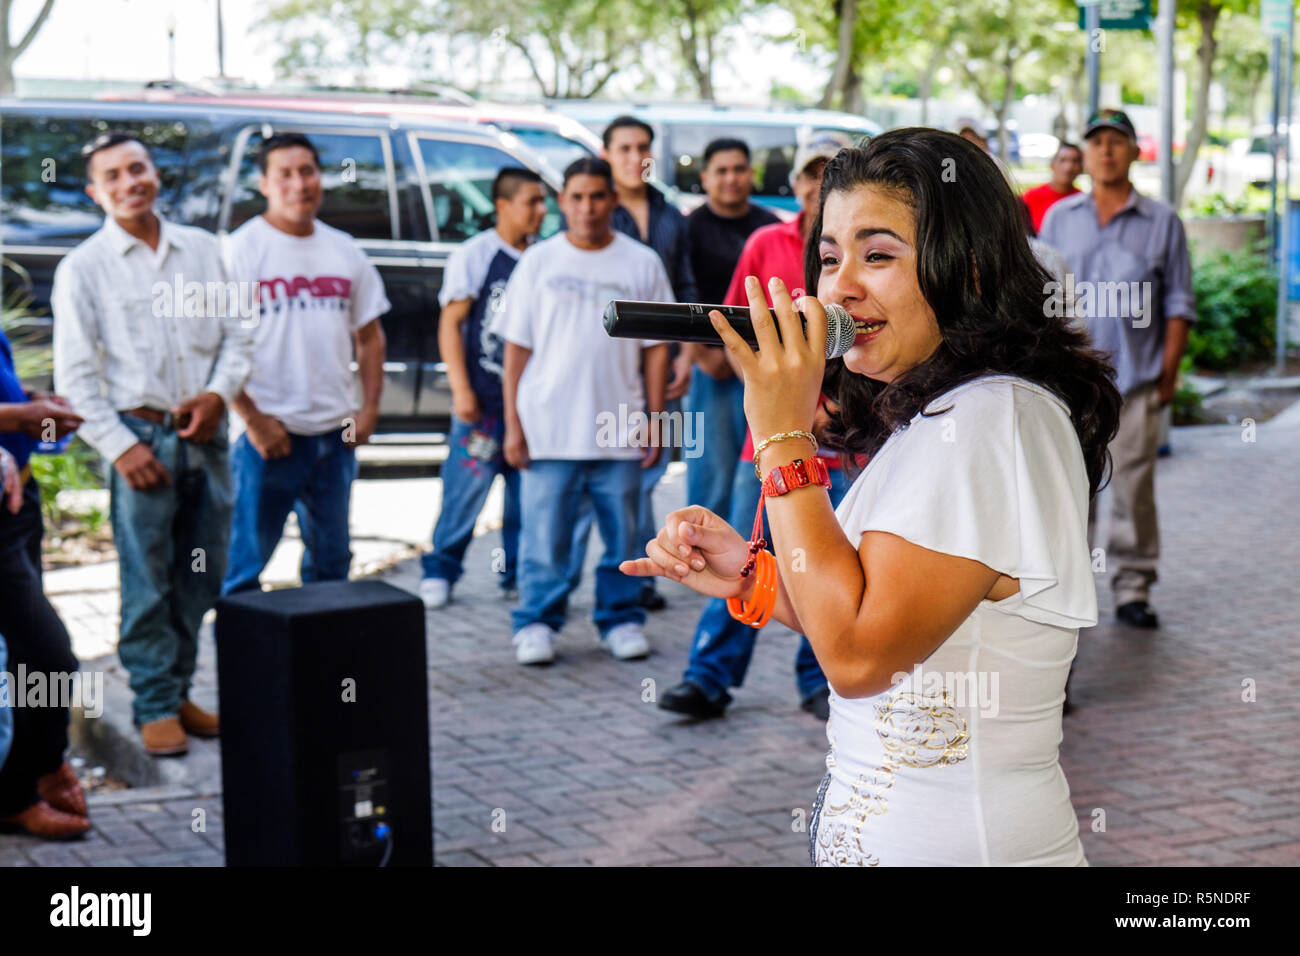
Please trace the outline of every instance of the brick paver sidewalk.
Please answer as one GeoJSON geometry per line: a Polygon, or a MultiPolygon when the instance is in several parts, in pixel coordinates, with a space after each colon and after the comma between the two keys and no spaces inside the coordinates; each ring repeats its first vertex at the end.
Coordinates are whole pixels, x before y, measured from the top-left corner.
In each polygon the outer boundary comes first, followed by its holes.
{"type": "MultiPolygon", "coordinates": [[[[797,707],[793,676],[794,634],[776,625],[763,633],[746,683],[724,720],[697,724],[675,719],[644,698],[677,682],[703,600],[670,583],[661,584],[671,606],[648,621],[655,654],[645,662],[617,663],[595,644],[589,574],[558,647],[560,660],[548,670],[516,666],[509,638],[509,607],[496,596],[490,565],[495,534],[476,541],[453,604],[428,616],[437,863],[452,865],[566,864],[807,865],[807,837],[795,824],[808,810],[823,769],[825,730],[797,707]]],[[[1102,580],[1103,624],[1083,633],[1072,690],[1079,708],[1065,720],[1062,758],[1092,865],[1294,864],[1300,861],[1300,757],[1289,729],[1300,720],[1297,572],[1300,567],[1300,430],[1264,427],[1250,444],[1234,426],[1174,430],[1175,457],[1160,461],[1158,483],[1163,535],[1162,579],[1152,596],[1164,626],[1152,634],[1112,624],[1109,589],[1102,580]],[[1255,681],[1257,701],[1242,702],[1243,680],[1255,681]]],[[[159,793],[116,795],[117,803],[94,803],[95,832],[84,842],[55,846],[20,837],[0,837],[0,864],[220,864],[220,795],[159,793]],[[194,833],[195,809],[204,809],[206,832],[194,833]]],[[[661,486],[659,515],[682,499],[683,478],[673,473],[661,486]]],[[[413,589],[419,567],[408,562],[389,579],[413,589]]]]}

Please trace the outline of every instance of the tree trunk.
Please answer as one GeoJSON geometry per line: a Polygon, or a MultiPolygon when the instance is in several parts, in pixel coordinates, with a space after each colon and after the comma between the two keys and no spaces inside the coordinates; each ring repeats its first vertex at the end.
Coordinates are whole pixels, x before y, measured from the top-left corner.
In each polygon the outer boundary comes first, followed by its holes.
{"type": "Polygon", "coordinates": [[[854,65],[850,62],[842,103],[842,109],[846,112],[857,115],[863,115],[865,111],[862,77],[854,65]]]}
{"type": "Polygon", "coordinates": [[[679,28],[677,32],[683,59],[687,68],[695,82],[699,96],[706,100],[711,99],[711,84],[705,68],[701,64],[699,56],[700,39],[697,21],[697,12],[692,0],[687,0],[685,7],[686,18],[684,22],[685,33],[679,28]]]}
{"type": "Polygon", "coordinates": [[[714,63],[714,35],[712,26],[706,26],[704,32],[704,79],[701,91],[702,96],[705,100],[712,101],[714,97],[714,90],[712,86],[712,71],[714,63]]]}
{"type": "Polygon", "coordinates": [[[9,20],[13,0],[0,0],[0,95],[7,95],[13,93],[15,87],[13,71],[13,64],[29,46],[48,17],[52,7],[54,0],[45,0],[39,12],[17,45],[11,45],[9,20]]]}
{"type": "Polygon", "coordinates": [[[1007,127],[1007,119],[1014,95],[1014,76],[1015,54],[1009,47],[1003,65],[1004,91],[996,113],[999,126],[998,134],[999,142],[999,156],[1005,166],[1009,168],[1011,164],[1010,149],[1010,142],[1007,127]]]}
{"type": "Polygon", "coordinates": [[[953,31],[951,26],[944,33],[944,39],[935,40],[935,46],[930,47],[930,56],[926,57],[926,65],[920,74],[920,80],[917,84],[917,97],[920,101],[920,126],[930,126],[930,95],[935,85],[935,75],[939,70],[939,66],[948,52],[948,48],[952,45],[953,31]]]}
{"type": "Polygon", "coordinates": [[[856,0],[837,0],[838,25],[836,65],[819,104],[821,109],[831,109],[837,93],[843,102],[847,101],[848,77],[852,71],[853,41],[856,23],[856,0]]]}
{"type": "Polygon", "coordinates": [[[1201,42],[1198,48],[1198,60],[1200,68],[1192,126],[1189,130],[1183,155],[1176,169],[1173,196],[1173,207],[1179,209],[1185,188],[1190,180],[1200,146],[1206,134],[1208,119],[1208,101],[1214,61],[1217,50],[1217,42],[1214,34],[1221,8],[1207,0],[1202,0],[1197,9],[1197,15],[1201,30],[1201,42]]]}

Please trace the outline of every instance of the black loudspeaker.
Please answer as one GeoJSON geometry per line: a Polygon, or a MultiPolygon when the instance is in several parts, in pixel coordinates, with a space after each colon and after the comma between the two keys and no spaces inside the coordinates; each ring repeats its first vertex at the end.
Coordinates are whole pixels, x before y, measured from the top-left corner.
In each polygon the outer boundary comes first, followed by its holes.
{"type": "Polygon", "coordinates": [[[420,599],[379,581],[339,581],[290,589],[232,595],[218,602],[215,630],[219,682],[226,865],[431,866],[433,851],[425,615],[420,599]]]}

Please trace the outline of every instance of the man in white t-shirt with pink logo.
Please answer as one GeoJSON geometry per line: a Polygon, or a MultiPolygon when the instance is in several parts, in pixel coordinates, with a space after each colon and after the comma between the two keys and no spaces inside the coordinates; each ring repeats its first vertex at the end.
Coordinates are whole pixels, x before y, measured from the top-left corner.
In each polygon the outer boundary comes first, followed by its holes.
{"type": "Polygon", "coordinates": [[[301,134],[285,133],[268,137],[259,148],[260,190],[267,200],[267,212],[242,225],[227,239],[227,263],[232,280],[259,283],[253,374],[233,406],[246,427],[231,453],[234,499],[229,560],[222,594],[258,588],[260,575],[278,543],[290,510],[297,514],[304,547],[301,569],[302,582],[346,579],[351,559],[348,523],[351,483],[356,473],[355,447],[368,442],[378,421],[386,341],[378,318],[390,309],[378,272],[350,236],[315,219],[324,197],[319,154],[309,139],[301,134]],[[350,365],[354,351],[364,396],[358,407],[350,365]]]}

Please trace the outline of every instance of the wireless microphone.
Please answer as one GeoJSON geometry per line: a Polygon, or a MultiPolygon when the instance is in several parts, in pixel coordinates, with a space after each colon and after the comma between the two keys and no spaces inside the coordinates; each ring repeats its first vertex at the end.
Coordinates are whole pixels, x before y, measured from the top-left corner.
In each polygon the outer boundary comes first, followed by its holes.
{"type": "MultiPolygon", "coordinates": [[[[604,312],[603,320],[606,331],[612,337],[684,342],[698,342],[713,345],[723,345],[721,337],[712,325],[709,312],[715,310],[720,311],[738,334],[751,346],[758,347],[748,306],[711,305],[694,303],[671,303],[625,300],[611,300],[604,312]]],[[[835,304],[825,304],[828,323],[825,356],[829,359],[843,355],[853,346],[856,335],[855,321],[847,310],[835,304]]],[[[797,312],[806,334],[807,322],[802,313],[797,312]]],[[[780,325],[774,312],[770,311],[780,337],[780,325]]]]}

